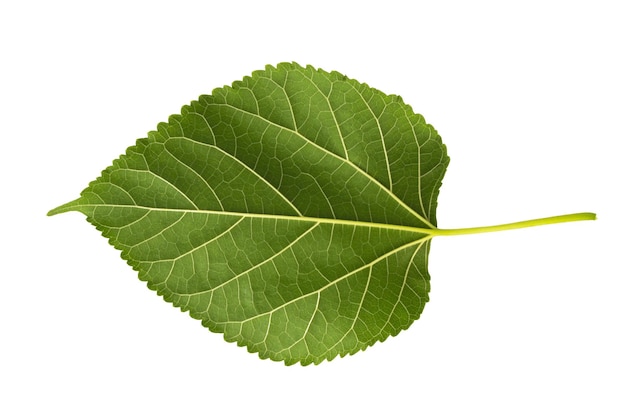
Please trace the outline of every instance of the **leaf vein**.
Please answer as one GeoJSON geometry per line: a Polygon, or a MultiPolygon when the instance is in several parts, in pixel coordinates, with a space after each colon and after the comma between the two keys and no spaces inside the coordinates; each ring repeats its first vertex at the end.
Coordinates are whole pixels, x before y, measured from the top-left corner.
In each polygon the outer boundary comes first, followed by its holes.
{"type": "Polygon", "coordinates": [[[327,284],[320,288],[292,299],[273,309],[249,318],[237,321],[230,321],[218,322],[218,324],[223,324],[244,323],[272,313],[284,308],[289,305],[307,297],[320,293],[353,275],[387,258],[392,255],[405,249],[420,243],[425,240],[430,238],[426,237],[403,245],[388,252],[384,255],[376,258],[367,264],[363,265],[348,273],[334,279],[327,284]]]}
{"type": "Polygon", "coordinates": [[[191,138],[183,137],[177,137],[178,139],[182,139],[190,141],[197,144],[211,148],[217,150],[227,157],[234,161],[249,172],[256,176],[259,180],[265,184],[277,193],[298,215],[302,217],[302,213],[298,209],[281,191],[255,171],[252,168],[245,164],[234,156],[217,146],[197,141],[191,138]]]}
{"type": "Polygon", "coordinates": [[[316,223],[311,227],[306,230],[299,236],[282,249],[266,259],[257,264],[254,265],[214,287],[207,290],[199,291],[192,293],[187,294],[183,294],[177,293],[179,295],[184,295],[192,297],[214,292],[215,291],[234,281],[267,263],[273,261],[274,259],[293,247],[299,241],[303,238],[319,225],[321,223],[316,223]]]}
{"type": "Polygon", "coordinates": [[[376,122],[377,127],[383,149],[389,184],[389,191],[393,194],[393,182],[387,149],[385,141],[385,137],[382,131],[379,118],[376,116],[371,107],[362,94],[362,93],[351,84],[350,83],[351,88],[357,93],[364,103],[372,116],[376,122]]]}
{"type": "Polygon", "coordinates": [[[144,170],[127,168],[119,168],[118,171],[140,172],[149,173],[170,187],[186,199],[195,209],[199,209],[195,203],[183,192],[177,187],[173,184],[158,174],[154,172],[149,169],[144,170]]]}
{"type": "Polygon", "coordinates": [[[183,212],[181,216],[173,222],[167,226],[163,228],[157,229],[157,233],[154,234],[132,245],[126,247],[126,250],[129,251],[145,243],[150,240],[162,235],[166,231],[174,226],[182,220],[182,219],[188,214],[183,212]]]}
{"type": "Polygon", "coordinates": [[[206,106],[224,106],[249,115],[253,117],[257,117],[266,122],[275,126],[280,129],[293,133],[311,145],[332,157],[338,159],[347,164],[360,174],[379,187],[402,207],[412,215],[425,224],[428,228],[434,228],[426,218],[418,213],[381,183],[375,178],[349,160],[338,155],[319,145],[298,132],[259,116],[245,110],[226,103],[211,103],[206,106]]]}
{"type": "Polygon", "coordinates": [[[192,167],[181,160],[170,151],[169,149],[165,148],[166,152],[182,165],[188,168],[192,172],[199,178],[200,178],[205,185],[208,190],[213,196],[219,205],[222,211],[224,208],[220,200],[215,191],[201,175],[192,167]]]}

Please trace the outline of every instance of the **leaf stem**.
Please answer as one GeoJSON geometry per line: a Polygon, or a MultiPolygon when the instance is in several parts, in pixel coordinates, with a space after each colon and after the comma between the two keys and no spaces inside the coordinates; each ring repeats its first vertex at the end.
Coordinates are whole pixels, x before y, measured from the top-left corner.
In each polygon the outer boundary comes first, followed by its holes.
{"type": "Polygon", "coordinates": [[[434,236],[448,236],[483,233],[517,229],[545,225],[577,221],[592,220],[596,219],[596,213],[575,213],[573,214],[562,215],[536,219],[504,224],[491,226],[453,229],[435,229],[430,233],[434,236]]]}

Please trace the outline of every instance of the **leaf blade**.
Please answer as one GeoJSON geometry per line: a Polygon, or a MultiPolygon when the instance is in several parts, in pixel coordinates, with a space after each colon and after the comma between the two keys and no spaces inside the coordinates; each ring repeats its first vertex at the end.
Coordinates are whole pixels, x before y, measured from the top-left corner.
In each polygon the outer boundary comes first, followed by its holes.
{"type": "Polygon", "coordinates": [[[344,76],[291,63],[267,68],[191,103],[132,147],[82,193],[80,198],[50,211],[50,215],[72,210],[82,211],[155,292],[208,327],[265,358],[306,365],[357,352],[408,327],[420,315],[428,298],[429,278],[427,268],[430,234],[435,225],[436,198],[448,159],[438,134],[396,96],[388,96],[344,76]]]}

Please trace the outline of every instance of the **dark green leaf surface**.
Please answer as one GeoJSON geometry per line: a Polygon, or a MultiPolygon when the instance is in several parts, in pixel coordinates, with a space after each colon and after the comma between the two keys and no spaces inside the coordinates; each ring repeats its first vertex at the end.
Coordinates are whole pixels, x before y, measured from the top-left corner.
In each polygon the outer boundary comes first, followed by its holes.
{"type": "Polygon", "coordinates": [[[337,73],[287,63],[267,68],[191,103],[134,145],[85,190],[78,199],[51,211],[49,215],[72,210],[80,211],[107,237],[150,288],[215,332],[265,358],[292,363],[310,364],[357,352],[408,327],[420,315],[428,299],[429,279],[427,265],[431,231],[435,228],[436,197],[449,159],[438,133],[397,96],[389,96],[337,73]]]}

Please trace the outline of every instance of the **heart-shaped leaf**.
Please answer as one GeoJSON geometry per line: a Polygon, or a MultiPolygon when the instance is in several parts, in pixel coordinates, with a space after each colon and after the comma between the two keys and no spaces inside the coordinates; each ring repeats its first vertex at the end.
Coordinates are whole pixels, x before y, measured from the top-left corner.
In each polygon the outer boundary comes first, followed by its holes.
{"type": "Polygon", "coordinates": [[[420,316],[429,295],[428,253],[431,237],[447,232],[436,229],[435,211],[438,192],[449,159],[438,133],[397,96],[387,95],[335,72],[330,73],[293,63],[267,68],[191,103],[134,145],[85,190],[78,199],[52,210],[49,215],[74,210],[84,213],[153,290],[215,332],[265,358],[292,363],[311,364],[354,353],[405,329],[420,316]]]}

